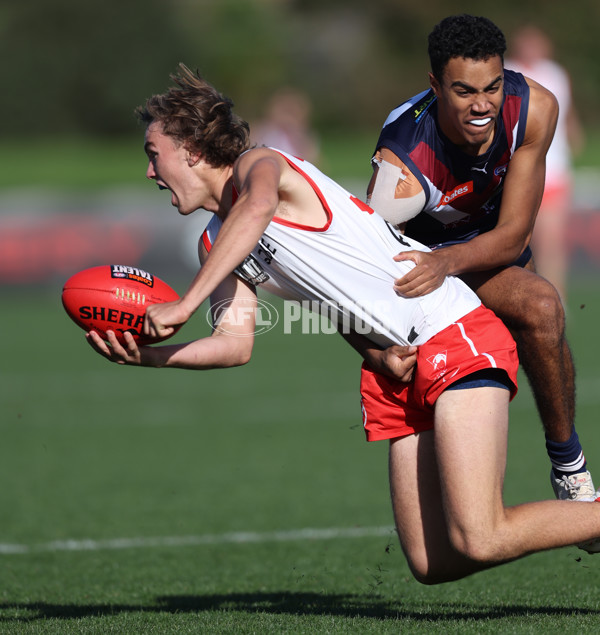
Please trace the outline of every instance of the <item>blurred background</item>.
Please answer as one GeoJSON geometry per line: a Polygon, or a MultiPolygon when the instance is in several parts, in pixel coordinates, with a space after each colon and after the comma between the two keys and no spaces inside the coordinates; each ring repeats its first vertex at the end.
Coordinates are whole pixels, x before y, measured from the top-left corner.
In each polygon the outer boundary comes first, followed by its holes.
{"type": "MultiPolygon", "coordinates": [[[[254,138],[304,155],[361,198],[371,173],[370,159],[382,124],[391,108],[428,86],[427,34],[445,16],[466,11],[493,19],[511,39],[527,23],[544,31],[553,57],[570,80],[580,135],[573,147],[573,196],[561,237],[568,265],[568,329],[578,371],[578,430],[591,471],[600,479],[600,378],[594,337],[600,314],[600,72],[598,38],[600,2],[592,0],[567,3],[542,0],[464,1],[442,0],[103,0],[0,0],[0,325],[0,510],[0,620],[13,619],[13,632],[81,632],[82,622],[105,613],[105,632],[141,632],[123,616],[142,604],[157,633],[165,630],[162,600],[174,597],[189,614],[219,598],[235,616],[240,598],[250,598],[248,613],[239,612],[238,633],[253,628],[265,592],[311,600],[293,613],[312,612],[317,593],[326,595],[322,630],[330,630],[346,593],[365,593],[365,629],[379,629],[377,597],[404,602],[413,588],[415,624],[438,623],[447,610],[461,623],[504,614],[504,606],[535,621],[583,606],[590,620],[597,619],[597,598],[581,589],[596,589],[597,569],[570,552],[561,560],[548,554],[547,574],[515,564],[515,578],[493,577],[425,593],[407,585],[408,575],[400,550],[388,538],[273,545],[232,545],[65,553],[54,546],[124,538],[221,535],[311,528],[388,527],[392,524],[387,483],[386,444],[365,444],[361,424],[358,355],[335,335],[288,336],[279,326],[257,342],[251,365],[211,373],[167,372],[113,366],[87,348],[83,332],[68,319],[60,303],[62,285],[75,271],[99,264],[133,265],[159,275],[182,293],[197,269],[196,242],[208,216],[201,212],[182,218],[170,204],[170,195],[146,180],[142,130],[132,112],[151,94],[165,91],[180,61],[199,71],[235,102],[236,112],[251,122],[254,138]],[[381,584],[382,561],[387,572],[386,586],[381,584]]],[[[543,437],[535,407],[523,377],[519,396],[512,403],[506,495],[509,504],[551,496],[543,437]]],[[[211,333],[205,308],[173,338],[181,342],[211,333]]],[[[223,631],[221,604],[206,632],[223,631]]],[[[347,629],[356,628],[357,613],[349,613],[347,629]]],[[[274,633],[294,626],[278,621],[274,633]]]]}
{"type": "Polygon", "coordinates": [[[171,280],[175,275],[188,279],[195,268],[195,237],[206,218],[181,219],[170,205],[168,192],[160,193],[144,177],[143,131],[132,116],[135,106],[169,86],[169,75],[181,61],[200,72],[235,102],[236,111],[252,124],[256,140],[294,145],[357,195],[363,196],[370,173],[369,160],[382,122],[393,107],[427,86],[427,36],[434,24],[449,14],[467,12],[492,18],[506,33],[511,55],[511,37],[524,23],[540,27],[552,42],[553,56],[569,75],[582,133],[573,158],[576,187],[566,235],[570,271],[596,272],[600,266],[600,217],[597,213],[600,158],[600,72],[597,28],[600,21],[600,4],[595,0],[579,0],[576,12],[570,4],[537,0],[506,0],[501,3],[430,0],[426,3],[408,1],[308,0],[106,0],[100,4],[69,0],[0,2],[0,48],[4,98],[0,100],[0,286],[28,290],[47,284],[59,291],[63,279],[84,266],[113,262],[140,266],[171,280]]]}

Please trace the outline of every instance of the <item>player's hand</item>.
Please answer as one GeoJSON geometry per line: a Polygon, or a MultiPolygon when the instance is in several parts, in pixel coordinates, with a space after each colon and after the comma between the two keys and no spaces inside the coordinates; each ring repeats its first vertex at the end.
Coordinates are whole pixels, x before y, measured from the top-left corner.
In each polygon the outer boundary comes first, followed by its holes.
{"type": "Polygon", "coordinates": [[[394,345],[380,351],[371,351],[369,355],[368,364],[375,372],[398,380],[404,382],[410,382],[413,377],[416,360],[417,346],[408,346],[394,345]]]}
{"type": "Polygon", "coordinates": [[[125,340],[125,344],[121,344],[113,331],[107,331],[108,344],[94,331],[86,333],[86,339],[95,351],[102,355],[110,361],[118,364],[141,365],[141,352],[133,336],[130,332],[125,332],[123,336],[125,340]]]}
{"type": "Polygon", "coordinates": [[[397,279],[394,284],[394,290],[398,295],[409,298],[417,297],[428,294],[442,285],[446,276],[448,275],[448,267],[445,259],[443,255],[443,249],[435,252],[409,251],[397,254],[393,259],[398,262],[409,260],[415,263],[415,267],[401,278],[397,279]]]}
{"type": "Polygon", "coordinates": [[[146,311],[143,329],[143,333],[147,336],[154,337],[166,337],[172,335],[178,327],[185,323],[191,317],[191,313],[187,311],[180,300],[176,300],[178,301],[149,305],[146,311]]]}

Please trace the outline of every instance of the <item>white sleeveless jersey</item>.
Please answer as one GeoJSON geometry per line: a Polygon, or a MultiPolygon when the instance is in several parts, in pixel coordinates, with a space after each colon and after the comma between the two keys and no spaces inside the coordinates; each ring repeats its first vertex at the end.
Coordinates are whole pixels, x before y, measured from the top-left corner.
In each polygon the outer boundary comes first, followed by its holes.
{"type": "MultiPolygon", "coordinates": [[[[462,281],[454,277],[447,278],[441,287],[424,296],[416,298],[400,298],[393,290],[394,280],[401,277],[414,267],[413,262],[394,262],[393,257],[400,252],[412,250],[430,251],[427,247],[400,234],[363,202],[356,198],[309,163],[277,150],[297,172],[303,175],[320,199],[328,219],[322,228],[307,227],[275,216],[248,258],[236,269],[236,273],[252,284],[282,298],[315,303],[344,333],[349,328],[363,334],[381,346],[396,344],[421,344],[480,305],[479,299],[462,281]]],[[[203,236],[204,243],[209,250],[223,222],[215,215],[207,226],[203,236]]]]}

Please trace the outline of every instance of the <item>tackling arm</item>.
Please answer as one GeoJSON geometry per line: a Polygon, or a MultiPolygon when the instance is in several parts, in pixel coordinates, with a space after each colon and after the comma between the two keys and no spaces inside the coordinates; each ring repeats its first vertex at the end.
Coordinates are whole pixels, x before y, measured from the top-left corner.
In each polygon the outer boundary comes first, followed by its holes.
{"type": "Polygon", "coordinates": [[[374,372],[405,382],[412,380],[416,358],[417,346],[410,346],[392,345],[383,350],[366,337],[351,330],[349,333],[341,333],[342,337],[360,354],[374,372]]]}
{"type": "Polygon", "coordinates": [[[477,271],[485,271],[512,264],[529,244],[544,188],[545,176],[545,157],[554,134],[558,112],[558,106],[553,94],[529,79],[530,86],[530,101],[524,142],[515,152],[510,161],[504,184],[501,204],[497,225],[493,229],[474,238],[466,243],[445,247],[429,253],[407,252],[396,257],[396,261],[411,260],[418,265],[394,285],[397,293],[406,297],[415,297],[427,293],[440,286],[445,276],[477,271]]]}

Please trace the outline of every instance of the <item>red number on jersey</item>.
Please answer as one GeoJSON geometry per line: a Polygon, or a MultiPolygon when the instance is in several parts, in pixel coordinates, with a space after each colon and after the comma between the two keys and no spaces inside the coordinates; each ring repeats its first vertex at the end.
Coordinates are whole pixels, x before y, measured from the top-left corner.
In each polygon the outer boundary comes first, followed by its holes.
{"type": "Polygon", "coordinates": [[[370,214],[374,213],[374,210],[365,203],[356,197],[354,196],[350,196],[350,198],[361,210],[366,212],[370,214]]]}

